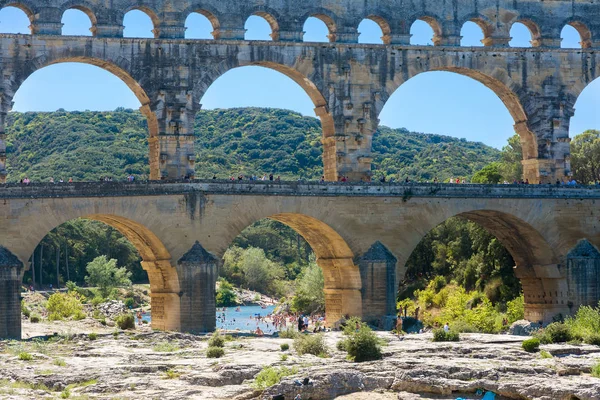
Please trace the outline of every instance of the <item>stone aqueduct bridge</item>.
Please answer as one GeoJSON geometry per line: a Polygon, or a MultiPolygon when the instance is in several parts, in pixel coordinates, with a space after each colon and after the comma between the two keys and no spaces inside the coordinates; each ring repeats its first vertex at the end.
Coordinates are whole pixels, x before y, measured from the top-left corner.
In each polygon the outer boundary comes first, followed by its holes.
{"type": "Polygon", "coordinates": [[[524,149],[524,177],[531,182],[560,180],[570,173],[568,130],[576,99],[586,85],[600,75],[600,6],[595,0],[458,0],[450,1],[428,0],[135,0],[0,0],[0,6],[17,6],[29,16],[32,35],[0,35],[0,180],[6,177],[4,125],[14,94],[29,75],[45,66],[63,62],[84,62],[104,68],[122,79],[138,97],[149,125],[151,179],[173,179],[194,174],[193,122],[203,94],[216,79],[232,68],[247,65],[259,65],[282,72],[300,85],[310,96],[323,126],[324,168],[326,179],[334,182],[341,174],[353,181],[369,180],[371,173],[371,139],[378,126],[378,116],[389,97],[407,80],[425,71],[451,71],[476,79],[495,92],[505,104],[513,118],[524,149]],[[123,38],[123,16],[132,9],[142,10],[150,16],[154,24],[155,39],[123,38]],[[93,37],[61,37],[61,15],[68,9],[79,9],[91,19],[93,37]],[[184,40],[185,18],[193,11],[208,17],[214,28],[214,40],[184,40]],[[251,15],[263,16],[272,27],[272,42],[244,40],[244,22],[251,15]],[[302,43],[304,21],[313,15],[328,25],[330,43],[302,43]],[[384,45],[358,45],[358,25],[365,17],[377,22],[382,29],[384,45]],[[435,32],[433,47],[410,46],[410,27],[416,19],[429,23],[435,32]],[[466,21],[476,22],[484,32],[483,48],[460,48],[460,30],[466,21]],[[532,48],[508,48],[510,27],[517,22],[525,23],[532,35],[532,48]],[[568,23],[581,34],[581,49],[560,50],[560,31],[568,23]]]}
{"type": "Polygon", "coordinates": [[[477,222],[498,238],[511,253],[516,263],[515,272],[523,284],[527,319],[550,321],[557,313],[568,314],[582,304],[596,305],[600,299],[600,229],[600,188],[573,188],[544,185],[527,186],[331,184],[197,181],[193,183],[90,183],[22,186],[9,184],[0,189],[0,337],[21,337],[19,289],[26,263],[42,238],[55,227],[74,218],[89,218],[109,224],[124,234],[138,249],[149,277],[154,328],[198,332],[215,328],[215,282],[218,264],[225,250],[242,230],[261,218],[270,218],[288,225],[304,237],[315,252],[318,264],[324,271],[327,320],[330,324],[345,314],[358,315],[374,322],[394,314],[396,290],[405,273],[405,263],[416,246],[431,229],[454,215],[477,222]]]}

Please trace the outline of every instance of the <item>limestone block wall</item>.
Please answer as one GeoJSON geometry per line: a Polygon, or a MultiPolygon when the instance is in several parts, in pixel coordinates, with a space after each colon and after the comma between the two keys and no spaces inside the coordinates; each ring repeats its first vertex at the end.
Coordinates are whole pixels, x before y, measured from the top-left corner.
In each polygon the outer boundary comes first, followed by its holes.
{"type": "MultiPolygon", "coordinates": [[[[210,180],[191,183],[141,183],[7,185],[0,186],[0,244],[25,264],[44,235],[60,224],[74,218],[92,218],[111,225],[123,232],[140,252],[151,282],[152,300],[157,313],[157,328],[204,332],[214,327],[214,283],[220,258],[236,236],[253,223],[264,218],[271,218],[292,227],[306,239],[316,253],[318,265],[324,270],[327,318],[332,325],[345,314],[381,319],[393,313],[398,282],[404,277],[406,260],[428,231],[452,217],[462,217],[483,225],[504,244],[515,260],[515,274],[523,283],[527,317],[532,320],[551,321],[555,315],[573,313],[581,304],[597,304],[599,297],[597,278],[597,249],[600,244],[599,212],[596,205],[600,197],[600,188],[575,188],[547,185],[466,185],[342,184],[246,182],[217,182],[210,180]]],[[[18,287],[19,279],[9,278],[0,296],[18,287]]],[[[22,270],[9,268],[6,277],[22,277],[22,270]]],[[[11,303],[18,314],[17,300],[11,303]]]]}

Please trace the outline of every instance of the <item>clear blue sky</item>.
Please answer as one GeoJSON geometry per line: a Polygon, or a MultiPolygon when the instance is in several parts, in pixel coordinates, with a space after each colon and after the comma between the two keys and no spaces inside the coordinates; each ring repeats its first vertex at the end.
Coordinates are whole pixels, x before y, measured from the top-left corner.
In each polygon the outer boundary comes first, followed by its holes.
{"type": "MultiPolygon", "coordinates": [[[[405,83],[390,99],[380,116],[381,124],[395,128],[404,127],[412,131],[443,134],[485,143],[500,148],[513,133],[513,121],[505,107],[493,92],[478,82],[463,76],[446,72],[430,72],[418,76],[405,83]]],[[[70,110],[113,110],[118,107],[139,108],[139,102],[122,81],[100,68],[84,64],[66,63],[48,67],[34,73],[22,86],[15,95],[14,111],[53,111],[59,108],[70,110]]],[[[288,108],[309,116],[314,116],[314,105],[298,85],[281,73],[260,67],[242,67],[228,72],[214,83],[201,101],[204,109],[250,106],[288,108]]],[[[576,105],[576,114],[571,123],[571,137],[587,129],[600,129],[600,79],[591,84],[581,95],[576,105]]],[[[29,21],[21,10],[10,7],[0,10],[0,33],[28,33],[29,21]]],[[[125,18],[125,37],[152,37],[152,23],[142,11],[131,11],[125,18]]],[[[76,10],[68,10],[63,17],[63,34],[68,35],[89,35],[90,21],[86,15],[76,10]]],[[[190,38],[210,38],[211,27],[207,19],[197,13],[188,18],[186,36],[190,38]]],[[[269,40],[270,26],[261,17],[251,17],[247,22],[247,39],[269,40]]],[[[326,41],[327,29],[321,21],[311,18],[305,25],[305,41],[326,41]]],[[[361,43],[380,43],[381,30],[373,21],[365,20],[359,27],[361,43]]],[[[426,23],[418,21],[412,28],[412,44],[431,44],[432,30],[426,23]]],[[[481,46],[482,31],[473,23],[467,23],[463,29],[463,45],[481,46]]],[[[530,33],[523,25],[514,25],[512,46],[529,46],[530,33]]],[[[574,28],[568,27],[563,32],[563,47],[578,47],[579,38],[574,28]]]]}

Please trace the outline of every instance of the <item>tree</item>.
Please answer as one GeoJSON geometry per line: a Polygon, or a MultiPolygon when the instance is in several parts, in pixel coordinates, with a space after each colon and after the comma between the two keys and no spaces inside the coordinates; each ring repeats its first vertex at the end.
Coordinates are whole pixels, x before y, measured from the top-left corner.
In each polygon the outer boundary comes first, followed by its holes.
{"type": "Polygon", "coordinates": [[[294,310],[304,313],[310,313],[324,311],[325,307],[324,286],[324,278],[322,270],[313,260],[305,270],[300,275],[296,280],[296,293],[292,300],[292,306],[294,310]]]}
{"type": "Polygon", "coordinates": [[[600,131],[596,130],[588,130],[574,137],[571,143],[571,169],[573,173],[573,178],[578,182],[584,184],[592,183],[599,179],[600,171],[600,131]]]}
{"type": "Polygon", "coordinates": [[[476,173],[474,175],[472,179],[472,183],[491,184],[497,184],[501,182],[502,176],[499,171],[500,163],[494,162],[486,166],[482,169],[476,173]]]}
{"type": "Polygon", "coordinates": [[[106,298],[115,287],[131,286],[131,282],[130,278],[131,274],[125,267],[118,268],[115,259],[107,260],[106,256],[99,256],[87,265],[86,269],[88,274],[85,278],[85,280],[89,285],[98,287],[102,296],[106,298]]]}
{"type": "Polygon", "coordinates": [[[237,298],[236,294],[233,290],[233,286],[228,282],[226,280],[221,278],[219,282],[219,287],[216,292],[216,305],[219,307],[226,307],[235,306],[237,303],[237,298]]]}
{"type": "Polygon", "coordinates": [[[521,140],[519,136],[516,134],[508,139],[508,144],[503,147],[501,154],[501,161],[498,167],[498,171],[502,176],[503,180],[511,183],[522,179],[523,173],[522,162],[523,158],[521,140]]]}

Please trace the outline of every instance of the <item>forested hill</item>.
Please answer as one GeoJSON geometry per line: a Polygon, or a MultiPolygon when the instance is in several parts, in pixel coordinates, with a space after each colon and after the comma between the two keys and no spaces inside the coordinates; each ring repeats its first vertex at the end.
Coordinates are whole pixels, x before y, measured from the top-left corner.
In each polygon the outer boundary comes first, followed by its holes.
{"type": "MultiPolygon", "coordinates": [[[[47,181],[49,177],[92,181],[106,175],[123,180],[129,172],[142,178],[148,174],[148,153],[146,120],[138,111],[119,109],[113,112],[34,112],[9,114],[7,132],[7,148],[9,180],[16,181],[27,176],[34,181],[47,181]]],[[[318,119],[281,109],[240,108],[224,110],[200,111],[196,117],[197,157],[196,177],[208,178],[215,174],[224,178],[230,175],[273,173],[289,179],[318,179],[322,174],[322,152],[320,123],[318,119]]],[[[417,180],[469,176],[491,162],[499,159],[500,152],[486,145],[439,135],[412,133],[405,130],[382,127],[373,140],[375,176],[410,177],[417,180]]]]}

